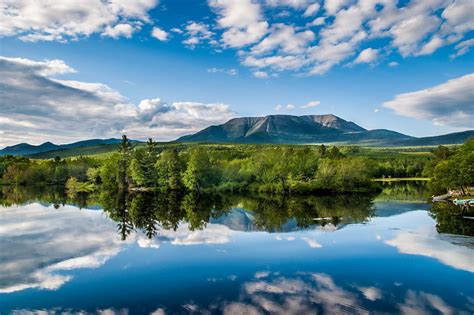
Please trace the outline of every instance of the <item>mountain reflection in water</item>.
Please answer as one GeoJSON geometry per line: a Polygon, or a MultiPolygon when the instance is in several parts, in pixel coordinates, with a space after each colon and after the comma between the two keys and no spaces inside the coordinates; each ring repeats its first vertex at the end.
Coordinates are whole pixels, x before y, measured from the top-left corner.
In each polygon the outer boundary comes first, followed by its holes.
{"type": "Polygon", "coordinates": [[[468,314],[474,312],[474,244],[472,222],[459,217],[449,205],[432,205],[425,202],[427,195],[422,187],[401,184],[388,186],[379,196],[357,195],[326,196],[212,195],[160,194],[144,193],[125,194],[107,193],[69,197],[54,189],[31,189],[4,187],[1,195],[0,254],[0,313],[41,311],[54,312],[101,312],[150,314],[193,313],[258,314],[262,313],[285,314],[324,313],[330,314],[405,313],[468,314]]]}

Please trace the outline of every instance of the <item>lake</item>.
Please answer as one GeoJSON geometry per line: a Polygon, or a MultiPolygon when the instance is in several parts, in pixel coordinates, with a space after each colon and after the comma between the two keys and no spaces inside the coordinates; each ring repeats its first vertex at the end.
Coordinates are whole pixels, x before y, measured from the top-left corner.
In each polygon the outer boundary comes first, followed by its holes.
{"type": "Polygon", "coordinates": [[[452,213],[458,210],[448,205],[432,206],[423,183],[391,183],[378,195],[356,195],[288,197],[261,195],[217,195],[201,196],[172,194],[162,195],[157,194],[66,196],[60,190],[3,187],[0,210],[0,314],[20,314],[43,311],[52,313],[71,312],[110,314],[184,314],[193,313],[216,314],[304,314],[308,313],[339,314],[397,313],[416,314],[474,314],[474,226],[472,221],[452,213]]]}

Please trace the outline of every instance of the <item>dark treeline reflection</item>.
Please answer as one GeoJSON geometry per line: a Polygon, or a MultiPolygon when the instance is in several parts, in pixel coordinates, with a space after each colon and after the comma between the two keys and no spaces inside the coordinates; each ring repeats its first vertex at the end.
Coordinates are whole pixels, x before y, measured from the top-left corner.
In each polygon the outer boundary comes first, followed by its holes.
{"type": "Polygon", "coordinates": [[[110,218],[117,222],[118,232],[124,240],[135,230],[142,230],[150,239],[161,229],[176,230],[180,224],[185,223],[190,230],[203,229],[210,222],[232,224],[232,211],[236,215],[248,213],[246,217],[249,221],[246,229],[270,231],[286,231],[307,228],[314,226],[325,226],[335,228],[351,223],[364,221],[371,217],[374,211],[372,201],[375,196],[368,194],[349,194],[326,196],[292,196],[261,194],[235,195],[231,194],[200,194],[173,192],[162,193],[144,192],[129,193],[122,190],[104,190],[97,194],[86,194],[66,195],[60,188],[48,187],[23,187],[3,186],[0,196],[0,203],[5,206],[30,202],[39,202],[45,204],[52,204],[58,209],[60,205],[71,204],[80,208],[89,207],[103,208],[110,218]]]}
{"type": "Polygon", "coordinates": [[[255,230],[276,231],[307,228],[318,225],[332,224],[335,228],[339,225],[367,220],[373,214],[372,197],[362,194],[325,197],[308,196],[304,197],[288,197],[268,195],[249,195],[244,197],[235,195],[214,194],[200,195],[190,193],[186,194],[172,193],[163,194],[146,192],[129,194],[122,193],[110,194],[104,192],[101,196],[101,205],[113,220],[117,222],[119,233],[124,240],[134,229],[142,230],[151,239],[159,229],[176,230],[181,223],[187,223],[189,230],[204,229],[209,222],[222,222],[229,223],[224,218],[232,212],[244,209],[252,215],[251,228],[255,230]]]}
{"type": "Polygon", "coordinates": [[[431,211],[431,216],[437,221],[436,228],[439,233],[451,234],[469,236],[474,236],[474,220],[466,218],[462,215],[462,209],[449,202],[438,202],[433,204],[431,211]]]}
{"type": "MultiPolygon", "coordinates": [[[[203,229],[209,223],[225,224],[234,229],[267,231],[271,232],[296,230],[320,226],[330,229],[336,229],[351,223],[364,222],[374,215],[375,209],[372,201],[401,201],[400,208],[406,202],[427,200],[426,183],[397,183],[386,186],[381,194],[345,194],[325,196],[310,195],[302,196],[295,196],[264,194],[199,194],[171,191],[166,193],[148,192],[129,192],[121,190],[103,190],[98,193],[64,194],[64,187],[44,186],[32,187],[3,186],[0,192],[0,205],[7,206],[36,202],[53,205],[60,211],[60,205],[70,204],[82,208],[102,208],[112,220],[117,222],[118,232],[123,240],[134,231],[141,230],[151,239],[160,230],[176,230],[180,224],[186,224],[190,230],[203,229]]],[[[466,235],[474,236],[474,222],[463,218],[460,214],[460,209],[450,203],[437,203],[432,206],[431,214],[437,222],[437,229],[439,233],[466,235]]]]}
{"type": "Polygon", "coordinates": [[[382,187],[382,191],[377,197],[377,201],[409,201],[416,202],[414,201],[426,202],[431,196],[428,185],[428,181],[408,181],[392,182],[388,181],[379,183],[382,187]]]}

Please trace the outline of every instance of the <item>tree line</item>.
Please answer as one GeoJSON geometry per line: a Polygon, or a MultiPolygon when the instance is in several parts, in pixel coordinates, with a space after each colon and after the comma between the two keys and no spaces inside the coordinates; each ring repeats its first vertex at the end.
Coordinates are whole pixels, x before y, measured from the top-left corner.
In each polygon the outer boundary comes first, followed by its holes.
{"type": "Polygon", "coordinates": [[[458,189],[467,193],[473,185],[474,171],[474,139],[469,140],[459,148],[451,148],[440,146],[428,154],[403,154],[393,155],[375,154],[365,155],[361,149],[356,147],[276,145],[223,145],[197,144],[159,145],[151,139],[144,145],[135,148],[127,137],[124,135],[116,153],[103,157],[77,157],[64,159],[34,160],[23,157],[4,156],[0,158],[0,177],[3,184],[21,185],[42,184],[64,186],[72,193],[101,189],[110,191],[133,190],[187,191],[200,193],[214,191],[248,191],[290,194],[295,193],[307,193],[316,191],[341,192],[370,191],[376,189],[372,179],[383,177],[429,177],[433,179],[430,185],[436,190],[458,189]]]}

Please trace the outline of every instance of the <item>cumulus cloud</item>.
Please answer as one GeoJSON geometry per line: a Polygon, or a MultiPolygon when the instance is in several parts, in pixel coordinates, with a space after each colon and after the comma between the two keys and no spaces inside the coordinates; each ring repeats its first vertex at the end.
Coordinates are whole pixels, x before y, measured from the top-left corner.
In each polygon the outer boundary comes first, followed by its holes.
{"type": "Polygon", "coordinates": [[[189,47],[193,48],[198,45],[207,43],[213,46],[218,44],[216,40],[214,39],[215,33],[210,30],[210,25],[203,23],[198,23],[193,21],[189,21],[185,27],[185,34],[186,38],[182,43],[189,47]]]}
{"type": "Polygon", "coordinates": [[[280,24],[273,25],[270,31],[270,35],[268,36],[252,48],[251,52],[255,54],[262,54],[279,48],[283,53],[300,53],[304,51],[309,43],[315,39],[315,35],[312,31],[308,30],[300,32],[296,31],[295,27],[279,23],[280,24]]]}
{"type": "Polygon", "coordinates": [[[115,38],[119,36],[130,37],[132,33],[140,28],[142,24],[149,22],[148,11],[157,6],[158,0],[152,0],[122,1],[124,0],[104,1],[99,0],[66,2],[62,1],[8,1],[0,6],[0,18],[2,22],[0,28],[0,36],[17,36],[24,41],[63,41],[74,40],[97,33],[115,38]]]}
{"type": "Polygon", "coordinates": [[[136,28],[130,24],[121,23],[114,26],[107,26],[102,34],[102,35],[107,36],[114,38],[124,37],[128,38],[132,38],[131,37],[136,28]]]}
{"type": "Polygon", "coordinates": [[[318,3],[311,3],[306,9],[303,15],[303,16],[307,17],[312,16],[316,14],[320,8],[320,4],[318,3]]]}
{"type": "Polygon", "coordinates": [[[309,0],[266,0],[265,2],[267,6],[274,7],[284,6],[289,7],[295,9],[303,9],[307,7],[311,1],[309,0]]]}
{"type": "Polygon", "coordinates": [[[52,141],[63,143],[87,138],[108,137],[116,137],[125,133],[133,138],[144,139],[151,137],[161,140],[171,140],[179,136],[197,131],[212,124],[223,123],[234,116],[228,105],[220,103],[178,102],[167,103],[159,99],[143,100],[138,106],[131,103],[125,97],[105,84],[56,79],[55,76],[76,71],[60,60],[37,61],[26,59],[0,57],[0,129],[3,133],[1,145],[9,145],[27,141],[33,143],[52,141]]]}
{"type": "Polygon", "coordinates": [[[353,63],[355,64],[362,63],[370,63],[376,60],[378,56],[378,49],[368,48],[360,52],[360,53],[353,63]]]}
{"type": "Polygon", "coordinates": [[[394,99],[384,103],[384,107],[392,109],[399,115],[420,119],[429,120],[438,125],[469,128],[473,128],[474,114],[474,78],[474,74],[470,74],[450,80],[437,86],[413,92],[396,95],[394,99]]]}
{"type": "Polygon", "coordinates": [[[225,46],[239,48],[256,42],[262,38],[268,31],[268,23],[264,20],[261,9],[260,4],[251,0],[243,0],[239,1],[229,0],[209,0],[210,7],[217,13],[218,17],[217,22],[219,26],[225,30],[222,35],[222,41],[225,46]]]}
{"type": "MultiPolygon", "coordinates": [[[[320,2],[301,0],[234,1],[226,0],[209,0],[210,7],[217,13],[216,30],[217,36],[221,35],[221,45],[226,48],[237,48],[241,63],[253,70],[263,70],[270,72],[288,71],[310,75],[320,75],[355,56],[353,64],[362,63],[374,63],[381,53],[390,54],[398,52],[402,57],[413,57],[432,54],[443,46],[457,43],[465,37],[468,32],[474,30],[474,19],[470,13],[473,9],[472,1],[454,1],[445,0],[411,1],[401,4],[390,0],[370,1],[332,0],[325,1],[322,8],[320,2]],[[299,25],[293,21],[284,21],[287,16],[294,14],[295,10],[302,12],[304,18],[320,15],[304,26],[299,25]],[[387,44],[379,49],[369,48],[361,51],[361,45],[378,39],[384,39],[387,44]]],[[[456,46],[452,59],[469,51],[470,42],[456,46]]]]}
{"type": "Polygon", "coordinates": [[[153,37],[161,41],[167,41],[168,39],[169,33],[168,33],[160,28],[158,27],[154,27],[151,34],[152,36],[153,37]]]}
{"type": "Polygon", "coordinates": [[[267,72],[261,71],[257,71],[253,72],[253,74],[256,78],[265,79],[269,77],[267,72]]]}
{"type": "Polygon", "coordinates": [[[461,42],[456,45],[455,48],[456,52],[450,56],[452,60],[453,59],[454,59],[465,54],[469,52],[472,46],[474,46],[474,39],[470,39],[461,42]]]}

